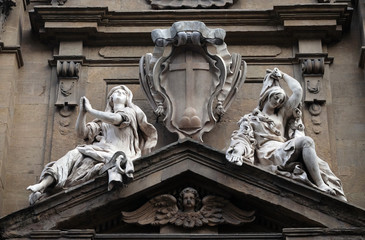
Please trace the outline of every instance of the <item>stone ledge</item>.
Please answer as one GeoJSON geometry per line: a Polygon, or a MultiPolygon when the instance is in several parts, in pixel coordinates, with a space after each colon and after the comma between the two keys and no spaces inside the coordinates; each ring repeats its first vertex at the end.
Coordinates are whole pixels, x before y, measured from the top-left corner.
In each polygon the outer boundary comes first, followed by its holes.
{"type": "Polygon", "coordinates": [[[10,54],[8,53],[17,55],[16,56],[17,61],[18,65],[18,68],[22,67],[24,64],[23,58],[22,55],[21,47],[19,46],[5,46],[3,42],[0,41],[0,54],[5,53],[10,54]]]}

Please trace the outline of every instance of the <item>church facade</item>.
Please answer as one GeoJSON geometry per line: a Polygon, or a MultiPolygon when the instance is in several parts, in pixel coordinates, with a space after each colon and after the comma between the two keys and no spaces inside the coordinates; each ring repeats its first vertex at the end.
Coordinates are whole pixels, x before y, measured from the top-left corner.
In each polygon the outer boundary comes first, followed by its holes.
{"type": "MultiPolygon", "coordinates": [[[[181,239],[191,238],[288,239],[363,239],[365,222],[365,197],[363,189],[365,184],[363,156],[365,145],[364,71],[365,55],[365,2],[355,0],[307,0],[303,1],[211,0],[183,1],[171,0],[109,0],[105,1],[85,0],[2,0],[0,6],[0,232],[2,238],[49,239],[75,238],[80,239],[148,239],[152,238],[181,239]],[[47,196],[29,206],[27,186],[37,183],[45,166],[85,142],[76,136],[78,114],[85,102],[80,102],[81,96],[86,96],[94,109],[101,111],[109,104],[109,92],[119,85],[126,85],[133,93],[133,102],[146,114],[148,121],[157,129],[158,141],[153,150],[134,159],[134,178],[125,180],[123,185],[108,190],[108,174],[103,173],[89,180],[47,196]],[[232,132],[240,127],[236,123],[259,105],[260,92],[268,73],[277,69],[297,80],[304,92],[300,103],[302,131],[314,142],[317,155],[326,162],[341,182],[347,201],[304,183],[245,161],[237,165],[227,161],[226,150],[230,148],[232,132]],[[190,194],[195,195],[191,213],[182,198],[190,194]],[[182,70],[186,72],[186,82],[181,82],[182,70]],[[166,203],[166,209],[156,208],[166,203]],[[169,214],[161,216],[160,211],[169,214]]],[[[290,93],[296,90],[289,85],[282,87],[290,93]]]]}

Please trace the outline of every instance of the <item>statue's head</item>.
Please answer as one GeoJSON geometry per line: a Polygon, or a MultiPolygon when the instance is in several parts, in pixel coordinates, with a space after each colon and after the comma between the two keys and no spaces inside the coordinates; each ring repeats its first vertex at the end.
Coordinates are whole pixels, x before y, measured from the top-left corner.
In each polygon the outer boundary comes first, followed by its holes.
{"type": "Polygon", "coordinates": [[[273,108],[277,110],[281,108],[283,106],[287,99],[287,96],[284,90],[279,86],[271,86],[273,87],[268,88],[260,95],[259,104],[259,109],[262,111],[266,103],[267,104],[268,104],[273,108]]]}
{"type": "Polygon", "coordinates": [[[107,96],[107,102],[105,111],[108,112],[114,112],[114,105],[113,98],[114,98],[113,94],[119,94],[125,96],[125,106],[130,107],[134,104],[132,103],[133,95],[133,94],[129,88],[124,85],[120,85],[115,87],[110,90],[107,96]]]}
{"type": "Polygon", "coordinates": [[[198,211],[200,206],[200,198],[198,192],[194,189],[190,187],[186,187],[188,188],[183,189],[180,193],[178,201],[179,201],[179,205],[182,210],[182,211],[187,212],[198,211]]]}

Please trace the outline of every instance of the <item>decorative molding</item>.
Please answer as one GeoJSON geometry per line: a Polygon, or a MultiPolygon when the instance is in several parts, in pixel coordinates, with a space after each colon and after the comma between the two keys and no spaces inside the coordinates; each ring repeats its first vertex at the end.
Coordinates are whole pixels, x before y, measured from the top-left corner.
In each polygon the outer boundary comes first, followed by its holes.
{"type": "Polygon", "coordinates": [[[311,127],[314,133],[319,135],[322,131],[322,121],[320,115],[322,111],[322,106],[327,101],[326,96],[323,79],[325,64],[330,64],[333,62],[333,58],[329,58],[327,53],[307,54],[309,53],[297,53],[296,56],[301,64],[303,80],[304,94],[304,102],[307,104],[308,110],[311,116],[311,127]]]}
{"type": "Polygon", "coordinates": [[[312,129],[315,134],[320,134],[322,131],[322,125],[321,127],[322,121],[320,115],[322,111],[322,108],[319,102],[313,101],[315,102],[309,103],[309,105],[308,110],[311,115],[312,129]]]}
{"type": "Polygon", "coordinates": [[[310,104],[315,102],[322,103],[326,102],[326,93],[323,86],[323,79],[325,64],[330,64],[333,62],[333,58],[329,57],[327,53],[315,53],[311,54],[305,53],[297,53],[295,56],[301,66],[303,78],[304,96],[304,102],[310,104]]]}
{"type": "Polygon", "coordinates": [[[302,73],[305,74],[319,74],[323,75],[324,73],[324,58],[318,58],[314,59],[302,59],[301,63],[302,67],[302,73]]]}
{"type": "Polygon", "coordinates": [[[72,107],[78,105],[78,84],[79,74],[81,66],[80,62],[76,62],[72,60],[70,61],[63,61],[57,60],[56,71],[59,83],[57,99],[55,105],[64,107],[62,116],[65,115],[67,116],[70,109],[68,107],[72,107]]]}
{"type": "Polygon", "coordinates": [[[204,22],[208,26],[235,26],[235,31],[227,31],[226,44],[272,44],[290,42],[308,34],[317,39],[321,39],[325,42],[332,42],[340,40],[351,19],[352,9],[348,8],[346,4],[300,4],[302,5],[276,6],[270,10],[238,10],[234,9],[225,11],[213,9],[206,11],[173,10],[133,12],[111,12],[105,7],[69,7],[35,6],[30,15],[32,30],[44,41],[48,43],[56,43],[63,40],[81,40],[87,45],[110,45],[151,45],[150,36],[150,27],[158,26],[167,27],[176,19],[183,21],[195,20],[204,22]],[[140,27],[140,31],[130,31],[131,24],[136,28],[140,27]],[[305,21],[306,25],[297,25],[305,21]]]}
{"type": "Polygon", "coordinates": [[[18,68],[22,67],[24,64],[23,58],[22,55],[21,47],[19,46],[5,46],[3,42],[0,41],[0,54],[3,53],[11,53],[16,55],[17,62],[18,64],[18,68]]]}
{"type": "Polygon", "coordinates": [[[95,230],[89,229],[73,229],[71,230],[35,230],[30,233],[29,238],[30,239],[79,239],[77,240],[84,239],[95,239],[95,230]]]}
{"type": "Polygon", "coordinates": [[[79,75],[80,63],[75,63],[75,62],[71,60],[72,61],[57,61],[57,66],[56,70],[58,78],[59,77],[79,77],[79,75]]]}
{"type": "Polygon", "coordinates": [[[195,1],[189,0],[148,0],[152,7],[154,9],[179,8],[224,8],[233,5],[234,1],[232,0],[193,0],[195,1]]]}

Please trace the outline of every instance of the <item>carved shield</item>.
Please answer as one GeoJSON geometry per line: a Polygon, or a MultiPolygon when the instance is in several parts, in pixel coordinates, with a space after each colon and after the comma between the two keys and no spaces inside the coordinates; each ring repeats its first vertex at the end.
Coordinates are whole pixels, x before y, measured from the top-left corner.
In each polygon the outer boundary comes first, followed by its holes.
{"type": "Polygon", "coordinates": [[[154,51],[143,56],[140,61],[140,83],[157,116],[165,115],[164,124],[169,131],[177,133],[180,139],[188,137],[202,142],[202,135],[211,130],[219,119],[229,107],[237,92],[243,83],[246,69],[246,65],[239,54],[230,54],[224,41],[225,33],[224,29],[208,29],[204,23],[196,21],[175,22],[170,29],[156,29],[152,31],[151,35],[155,45],[154,51]],[[171,46],[172,50],[168,56],[163,55],[167,46],[171,46]],[[213,53],[208,52],[208,46],[212,46],[213,53]]]}
{"type": "Polygon", "coordinates": [[[167,98],[171,105],[171,110],[170,119],[166,119],[165,123],[171,132],[177,129],[187,135],[192,136],[197,133],[211,121],[213,117],[212,110],[212,102],[223,84],[219,77],[220,72],[216,65],[216,61],[211,58],[199,48],[192,48],[180,47],[175,49],[168,59],[162,63],[163,69],[160,75],[160,85],[167,98]]]}

